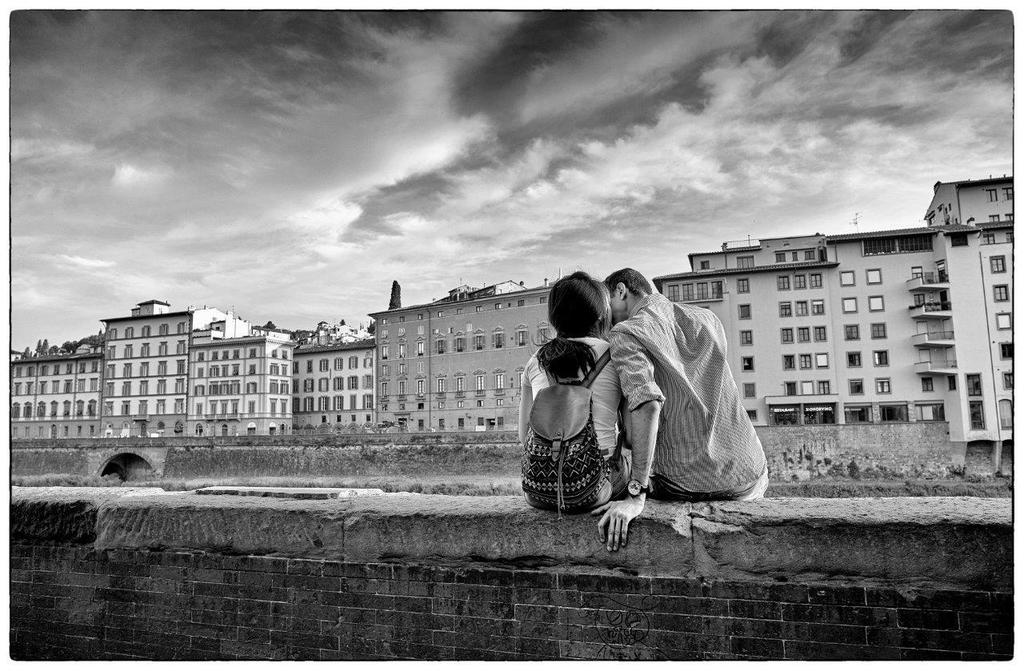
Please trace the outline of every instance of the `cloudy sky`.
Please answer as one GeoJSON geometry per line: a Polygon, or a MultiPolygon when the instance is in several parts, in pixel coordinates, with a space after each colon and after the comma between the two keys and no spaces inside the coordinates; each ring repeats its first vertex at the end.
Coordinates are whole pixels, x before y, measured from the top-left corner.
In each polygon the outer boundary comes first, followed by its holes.
{"type": "Polygon", "coordinates": [[[45,337],[53,344],[97,332],[102,317],[121,316],[143,299],[232,308],[254,322],[304,329],[319,320],[367,321],[366,313],[386,308],[392,279],[401,282],[405,304],[429,301],[461,282],[479,286],[511,278],[531,286],[578,268],[600,275],[630,264],[650,276],[688,270],[686,253],[717,248],[723,240],[816,232],[847,233],[858,211],[861,231],[920,225],[934,182],[1012,173],[1012,15],[1008,12],[534,12],[379,13],[365,12],[135,12],[16,12],[10,20],[12,346],[19,350],[45,337]]]}

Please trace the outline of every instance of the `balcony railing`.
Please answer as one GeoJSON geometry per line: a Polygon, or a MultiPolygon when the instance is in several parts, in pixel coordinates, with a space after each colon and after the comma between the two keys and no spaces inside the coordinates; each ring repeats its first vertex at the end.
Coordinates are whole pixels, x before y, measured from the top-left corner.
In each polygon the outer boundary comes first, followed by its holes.
{"type": "Polygon", "coordinates": [[[913,318],[923,317],[924,318],[946,318],[951,317],[952,306],[950,301],[944,301],[942,302],[928,302],[909,306],[910,316],[913,318]]]}
{"type": "Polygon", "coordinates": [[[953,345],[954,337],[954,332],[950,330],[914,334],[911,338],[912,344],[916,346],[932,346],[947,347],[953,345]]]}
{"type": "Polygon", "coordinates": [[[942,372],[955,373],[957,370],[957,363],[955,359],[947,359],[944,361],[921,361],[914,364],[915,373],[921,374],[934,373],[944,373],[942,372]]]}
{"type": "Polygon", "coordinates": [[[692,303],[714,301],[719,301],[723,300],[723,291],[710,291],[703,294],[699,293],[695,295],[691,294],[685,294],[679,298],[673,299],[677,302],[692,303]]]}
{"type": "Polygon", "coordinates": [[[486,390],[480,389],[479,389],[474,392],[477,397],[481,397],[486,395],[486,390]]]}
{"type": "Polygon", "coordinates": [[[947,271],[938,271],[936,272],[926,272],[919,275],[915,275],[906,282],[908,290],[918,290],[926,288],[945,288],[949,283],[949,277],[947,271]]]}
{"type": "Polygon", "coordinates": [[[505,389],[501,388],[494,390],[494,395],[499,396],[501,396],[505,394],[505,389]]]}

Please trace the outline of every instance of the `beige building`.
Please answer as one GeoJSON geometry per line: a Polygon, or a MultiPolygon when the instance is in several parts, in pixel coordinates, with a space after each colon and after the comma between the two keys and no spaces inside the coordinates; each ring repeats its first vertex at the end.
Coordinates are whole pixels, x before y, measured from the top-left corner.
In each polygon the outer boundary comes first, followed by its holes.
{"type": "Polygon", "coordinates": [[[291,406],[291,363],[294,344],[285,333],[261,331],[258,335],[241,334],[242,329],[236,329],[239,335],[224,337],[225,321],[217,321],[208,328],[193,333],[189,353],[189,377],[190,391],[187,418],[187,430],[190,436],[274,435],[290,433],[292,423],[291,406]]]}
{"type": "Polygon", "coordinates": [[[169,304],[157,299],[138,303],[129,316],[101,319],[105,327],[105,345],[102,386],[102,403],[103,435],[108,437],[185,435],[188,392],[188,355],[192,330],[209,328],[212,322],[221,321],[226,333],[232,333],[241,328],[236,318],[214,308],[192,308],[172,312],[169,304]]]}
{"type": "Polygon", "coordinates": [[[363,427],[377,424],[374,402],[375,374],[374,339],[357,341],[298,346],[295,350],[292,371],[291,394],[293,426],[296,431],[309,429],[328,430],[356,425],[363,427]]]}
{"type": "Polygon", "coordinates": [[[10,414],[12,438],[72,438],[95,437],[101,434],[100,411],[100,392],[102,353],[99,349],[91,350],[84,348],[74,354],[50,355],[22,358],[20,354],[11,363],[11,407],[10,414]]]}
{"type": "Polygon", "coordinates": [[[410,430],[514,430],[517,425],[521,375],[528,359],[548,337],[547,304],[548,287],[525,289],[521,283],[508,281],[482,288],[460,286],[450,291],[447,297],[430,303],[375,313],[378,362],[378,408],[380,421],[391,421],[410,430]]]}
{"type": "MultiPolygon", "coordinates": [[[[655,278],[657,289],[673,300],[709,308],[721,319],[729,341],[729,362],[748,413],[756,425],[948,421],[951,442],[985,441],[998,445],[1012,444],[1012,204],[1003,206],[1011,216],[993,221],[838,235],[795,236],[724,244],[722,250],[689,255],[694,271],[655,278]]],[[[960,215],[980,221],[973,212],[961,208],[960,215]]]]}

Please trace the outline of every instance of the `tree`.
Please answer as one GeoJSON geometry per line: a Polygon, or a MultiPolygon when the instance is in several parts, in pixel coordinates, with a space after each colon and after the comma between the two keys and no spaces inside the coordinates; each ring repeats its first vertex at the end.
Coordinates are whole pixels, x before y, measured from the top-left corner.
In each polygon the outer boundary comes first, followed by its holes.
{"type": "Polygon", "coordinates": [[[65,341],[60,348],[63,351],[70,353],[74,353],[79,345],[79,341],[65,341]]]}
{"type": "Polygon", "coordinates": [[[263,328],[267,329],[276,330],[277,328],[275,324],[271,321],[268,321],[264,326],[263,328]]]}
{"type": "Polygon", "coordinates": [[[367,327],[367,332],[372,335],[375,334],[375,320],[371,319],[368,326],[367,327]]]}
{"type": "Polygon", "coordinates": [[[24,351],[23,356],[25,358],[27,358],[31,356],[31,351],[29,347],[26,347],[24,351]]]}
{"type": "Polygon", "coordinates": [[[388,310],[401,308],[401,288],[396,279],[392,285],[388,310]]]}
{"type": "Polygon", "coordinates": [[[43,349],[42,340],[37,340],[37,344],[35,350],[36,355],[41,353],[43,349]]]}
{"type": "Polygon", "coordinates": [[[40,353],[45,354],[49,352],[50,348],[48,341],[48,339],[43,339],[42,343],[40,347],[40,353]]]}
{"type": "Polygon", "coordinates": [[[53,355],[58,354],[60,350],[57,345],[54,345],[49,347],[47,351],[48,354],[53,355]]]}
{"type": "Polygon", "coordinates": [[[339,326],[345,326],[346,324],[345,320],[346,319],[342,318],[339,323],[339,326]]]}

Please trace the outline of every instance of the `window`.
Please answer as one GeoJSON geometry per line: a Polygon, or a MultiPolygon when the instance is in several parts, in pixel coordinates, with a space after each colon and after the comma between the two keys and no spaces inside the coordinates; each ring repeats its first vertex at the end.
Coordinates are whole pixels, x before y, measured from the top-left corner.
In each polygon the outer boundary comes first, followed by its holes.
{"type": "Polygon", "coordinates": [[[425,343],[422,341],[418,341],[416,344],[416,356],[423,356],[425,352],[425,343]]]}
{"type": "Polygon", "coordinates": [[[996,317],[997,327],[999,329],[1010,329],[1012,326],[1011,313],[997,313],[996,317]]]}
{"type": "Polygon", "coordinates": [[[1001,359],[1013,359],[1013,342],[1008,343],[1000,343],[1000,355],[1001,359]]]}
{"type": "Polygon", "coordinates": [[[741,358],[741,371],[754,371],[754,356],[746,356],[741,358]]]}
{"type": "Polygon", "coordinates": [[[815,391],[814,381],[802,381],[800,385],[801,389],[801,395],[814,395],[815,391]]]}
{"type": "Polygon", "coordinates": [[[827,380],[817,381],[817,393],[821,395],[826,395],[831,393],[830,381],[827,380]]]}
{"type": "Polygon", "coordinates": [[[880,422],[904,422],[908,421],[907,404],[891,404],[889,405],[879,405],[880,422]]]}
{"type": "Polygon", "coordinates": [[[739,319],[751,319],[751,306],[748,304],[739,304],[738,307],[738,311],[739,319]]]}
{"type": "Polygon", "coordinates": [[[779,302],[779,317],[792,317],[792,306],[790,302],[779,302]]]}
{"type": "Polygon", "coordinates": [[[754,267],[754,256],[750,255],[746,256],[738,256],[736,260],[737,262],[737,268],[750,268],[754,267]]]}
{"type": "Polygon", "coordinates": [[[989,197],[989,202],[998,202],[998,191],[995,187],[990,189],[985,189],[985,190],[989,197]]]}
{"type": "Polygon", "coordinates": [[[1004,197],[1005,200],[1013,200],[1013,187],[1003,187],[1004,197]]]}
{"type": "Polygon", "coordinates": [[[947,378],[948,390],[953,391],[957,389],[957,375],[948,375],[947,378]]]}
{"type": "Polygon", "coordinates": [[[820,342],[827,341],[827,332],[825,326],[814,326],[814,340],[820,342]]]}
{"type": "Polygon", "coordinates": [[[475,376],[476,380],[476,391],[480,391],[485,389],[485,376],[482,374],[478,374],[475,376]]]}
{"type": "Polygon", "coordinates": [[[848,324],[844,326],[844,336],[845,340],[859,340],[859,325],[855,324],[848,324]]]}
{"type": "Polygon", "coordinates": [[[775,259],[776,263],[782,263],[786,262],[786,252],[775,252],[775,259]]]}
{"type": "Polygon", "coordinates": [[[856,368],[862,366],[861,356],[861,352],[847,352],[847,367],[856,368]]]}
{"type": "Polygon", "coordinates": [[[877,394],[891,394],[891,383],[889,378],[875,378],[875,390],[877,394]]]}
{"type": "Polygon", "coordinates": [[[798,342],[810,342],[810,327],[797,327],[797,338],[798,342]]]}
{"type": "Polygon", "coordinates": [[[809,283],[811,288],[822,288],[822,275],[819,273],[811,273],[809,276],[809,283]]]}
{"type": "Polygon", "coordinates": [[[933,377],[922,377],[921,380],[922,391],[927,392],[934,391],[933,377]]]}
{"type": "Polygon", "coordinates": [[[1012,408],[1012,402],[1007,399],[1003,399],[998,402],[998,412],[1000,420],[1000,427],[1004,429],[1012,429],[1013,425],[1012,408]]]}
{"type": "Polygon", "coordinates": [[[855,277],[856,273],[853,271],[840,271],[840,286],[855,286],[855,277]]]}
{"type": "Polygon", "coordinates": [[[792,381],[788,381],[783,383],[784,387],[784,396],[793,396],[797,395],[797,383],[792,381]]]}
{"type": "Polygon", "coordinates": [[[887,350],[878,350],[873,352],[873,363],[876,367],[889,365],[889,358],[887,350]]]}
{"type": "Polygon", "coordinates": [[[781,275],[777,277],[777,290],[790,290],[790,277],[787,275],[781,275]]]}
{"type": "Polygon", "coordinates": [[[999,302],[1004,302],[1009,300],[1008,293],[1008,285],[994,285],[993,288],[993,293],[994,301],[999,302]]]}
{"type": "Polygon", "coordinates": [[[863,383],[863,379],[849,379],[849,393],[852,395],[862,395],[864,392],[863,383]]]}
{"type": "Polygon", "coordinates": [[[824,315],[825,311],[824,300],[811,300],[811,315],[824,315]]]}
{"type": "Polygon", "coordinates": [[[853,297],[842,298],[842,308],[844,313],[857,313],[857,299],[853,297]]]}
{"type": "Polygon", "coordinates": [[[967,246],[968,242],[967,238],[966,233],[956,233],[949,236],[951,246],[967,246]]]}
{"type": "Polygon", "coordinates": [[[965,377],[965,382],[967,389],[967,396],[981,396],[982,394],[981,378],[980,374],[967,374],[965,377]]]}
{"type": "Polygon", "coordinates": [[[495,373],[495,389],[503,389],[505,385],[505,377],[504,373],[495,373]]]}
{"type": "Polygon", "coordinates": [[[743,383],[744,398],[756,398],[756,387],[755,383],[743,383]]]}
{"type": "Polygon", "coordinates": [[[682,300],[684,301],[693,300],[694,298],[693,284],[687,283],[682,285],[682,300]]]}
{"type": "Polygon", "coordinates": [[[883,339],[887,338],[887,329],[885,323],[871,323],[871,339],[883,339]]]}
{"type": "Polygon", "coordinates": [[[866,284],[878,284],[882,283],[882,277],[880,269],[867,269],[866,272],[866,284]]]}
{"type": "Polygon", "coordinates": [[[795,312],[796,316],[804,316],[808,315],[808,301],[795,301],[795,312]]]}
{"type": "Polygon", "coordinates": [[[991,272],[994,273],[1002,273],[1006,271],[1005,262],[1005,256],[994,256],[990,258],[991,272]]]}
{"type": "Polygon", "coordinates": [[[815,364],[817,368],[828,368],[829,366],[828,353],[817,353],[815,356],[815,364]]]}
{"type": "Polygon", "coordinates": [[[750,289],[749,284],[749,278],[738,278],[737,281],[737,293],[749,293],[750,289]]]}
{"type": "Polygon", "coordinates": [[[474,336],[474,350],[483,350],[485,343],[485,335],[481,333],[474,336]]]}
{"type": "Polygon", "coordinates": [[[504,348],[504,333],[500,332],[495,332],[493,335],[494,348],[504,348]]]}
{"type": "Polygon", "coordinates": [[[799,364],[801,369],[808,369],[812,368],[812,358],[810,354],[799,354],[799,364]]]}
{"type": "Polygon", "coordinates": [[[756,422],[757,420],[757,410],[755,409],[748,409],[747,411],[748,417],[752,422],[756,422]]]}
{"type": "Polygon", "coordinates": [[[1003,372],[1002,375],[1003,388],[1007,390],[1013,390],[1013,372],[1003,372]]]}
{"type": "Polygon", "coordinates": [[[740,333],[740,345],[752,345],[753,341],[752,330],[741,330],[740,333]]]}
{"type": "Polygon", "coordinates": [[[794,277],[794,289],[805,289],[807,285],[806,282],[806,275],[802,274],[795,274],[794,277]]]}
{"type": "Polygon", "coordinates": [[[919,421],[945,421],[944,403],[936,403],[924,404],[918,403],[916,406],[919,421]]]}
{"type": "Polygon", "coordinates": [[[971,401],[969,404],[969,410],[971,426],[971,430],[985,430],[985,424],[983,401],[971,401]]]}
{"type": "Polygon", "coordinates": [[[703,260],[701,261],[700,262],[700,269],[703,270],[710,269],[710,261],[708,260],[703,260]]]}
{"type": "Polygon", "coordinates": [[[869,300],[869,311],[884,311],[884,296],[870,296],[868,300],[869,300]]]}
{"type": "Polygon", "coordinates": [[[668,285],[668,299],[674,302],[679,300],[679,286],[674,284],[672,285],[668,285]]]}
{"type": "Polygon", "coordinates": [[[793,341],[793,328],[783,328],[780,330],[781,336],[781,341],[783,344],[792,343],[793,341]]]}
{"type": "Polygon", "coordinates": [[[795,355],[783,355],[783,370],[790,370],[795,369],[795,355]]]}
{"type": "MultiPolygon", "coordinates": [[[[990,232],[982,233],[981,240],[981,245],[988,245],[995,244],[996,241],[995,234],[990,232]]],[[[994,215],[998,219],[998,215],[994,215]]]]}

